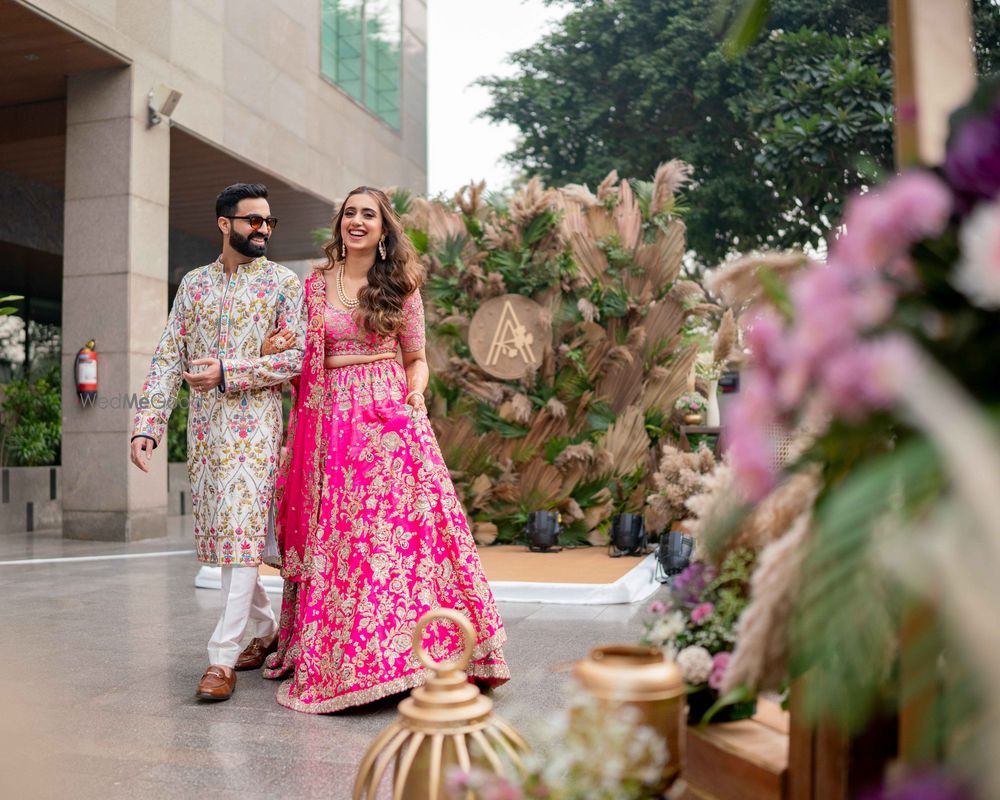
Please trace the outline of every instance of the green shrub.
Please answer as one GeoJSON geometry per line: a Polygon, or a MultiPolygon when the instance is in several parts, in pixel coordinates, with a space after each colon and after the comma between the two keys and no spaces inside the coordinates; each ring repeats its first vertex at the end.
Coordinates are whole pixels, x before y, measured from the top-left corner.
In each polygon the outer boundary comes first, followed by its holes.
{"type": "Polygon", "coordinates": [[[58,464],[61,444],[61,413],[60,374],[58,368],[52,368],[42,377],[36,380],[15,380],[6,385],[0,405],[0,461],[5,466],[42,466],[58,464]]]}
{"type": "Polygon", "coordinates": [[[187,462],[187,436],[188,408],[190,400],[189,388],[186,383],[182,383],[177,395],[176,403],[168,421],[167,432],[167,453],[169,462],[187,462]]]}

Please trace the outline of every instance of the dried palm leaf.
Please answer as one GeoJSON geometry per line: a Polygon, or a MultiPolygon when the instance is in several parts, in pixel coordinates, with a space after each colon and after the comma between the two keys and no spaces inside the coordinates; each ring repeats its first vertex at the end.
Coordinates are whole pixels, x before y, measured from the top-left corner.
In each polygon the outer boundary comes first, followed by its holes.
{"type": "Polygon", "coordinates": [[[579,327],[581,334],[570,344],[569,349],[574,350],[582,350],[584,354],[584,361],[589,379],[592,383],[596,381],[602,370],[607,353],[610,349],[611,345],[607,332],[599,324],[583,322],[579,327]]]}
{"type": "Polygon", "coordinates": [[[586,208],[601,204],[598,199],[589,189],[586,185],[576,184],[567,184],[559,190],[560,194],[568,201],[572,203],[581,205],[586,208]]]}
{"type": "Polygon", "coordinates": [[[683,306],[696,304],[704,302],[706,296],[704,291],[698,283],[688,280],[675,281],[667,296],[675,300],[683,306]]]}
{"type": "Polygon", "coordinates": [[[572,232],[569,237],[570,248],[582,276],[592,282],[597,282],[603,285],[608,281],[606,275],[609,264],[605,254],[590,236],[576,232],[572,232]]]}
{"type": "Polygon", "coordinates": [[[595,241],[604,241],[617,232],[617,227],[614,219],[611,213],[603,206],[599,206],[586,209],[586,217],[590,235],[595,241]]]}
{"type": "Polygon", "coordinates": [[[592,531],[609,517],[612,513],[614,509],[614,502],[610,492],[607,488],[603,488],[594,495],[592,504],[584,510],[583,527],[590,531],[592,531]]]}
{"type": "Polygon", "coordinates": [[[676,193],[690,178],[693,168],[690,164],[677,159],[659,165],[655,173],[653,190],[649,214],[653,216],[672,209],[674,204],[676,193]]]}
{"type": "Polygon", "coordinates": [[[584,210],[590,205],[582,205],[563,195],[557,195],[556,203],[562,213],[560,223],[563,235],[567,240],[573,233],[577,233],[590,236],[590,230],[584,210]]]}
{"type": "Polygon", "coordinates": [[[623,476],[632,473],[642,462],[646,456],[651,442],[645,430],[645,417],[641,408],[637,406],[628,406],[609,427],[599,444],[599,449],[610,456],[612,475],[623,476]]]}
{"type": "Polygon", "coordinates": [[[671,364],[652,369],[642,395],[642,408],[647,411],[654,409],[666,414],[671,414],[675,401],[687,387],[689,378],[693,372],[698,353],[698,345],[690,345],[674,357],[671,364]]]}
{"type": "Polygon", "coordinates": [[[670,221],[666,229],[659,229],[653,242],[641,244],[637,249],[635,259],[637,264],[642,270],[650,285],[656,293],[666,291],[677,278],[681,269],[685,247],[685,235],[686,229],[683,223],[676,219],[670,221]]]}
{"type": "Polygon", "coordinates": [[[555,439],[560,439],[568,435],[569,422],[565,417],[559,418],[555,417],[544,407],[534,418],[529,429],[528,434],[524,437],[525,445],[538,451],[545,447],[549,442],[555,439]]]}
{"type": "Polygon", "coordinates": [[[761,272],[765,270],[779,279],[783,280],[809,263],[808,257],[797,251],[754,253],[741,256],[709,272],[704,280],[706,288],[721,299],[726,306],[737,307],[756,301],[763,295],[763,289],[760,279],[761,272]]]}
{"type": "Polygon", "coordinates": [[[680,303],[668,296],[663,298],[651,306],[641,326],[645,336],[642,356],[647,357],[654,352],[664,352],[665,343],[673,341],[679,334],[685,318],[684,308],[680,303]]]}
{"type": "Polygon", "coordinates": [[[470,418],[466,416],[449,416],[433,420],[439,445],[446,462],[452,470],[478,475],[495,459],[498,441],[496,436],[492,434],[484,436],[476,432],[470,418]]]}
{"type": "Polygon", "coordinates": [[[570,496],[559,507],[560,512],[566,521],[570,523],[584,519],[584,513],[578,502],[570,496]]]}
{"type": "Polygon", "coordinates": [[[599,200],[603,202],[614,197],[616,193],[614,187],[618,182],[619,178],[617,170],[611,170],[599,185],[596,193],[599,200]]]}
{"type": "Polygon", "coordinates": [[[620,183],[618,202],[615,207],[613,215],[621,245],[628,251],[634,251],[640,241],[642,233],[642,215],[639,205],[629,182],[625,180],[620,183]]]}
{"type": "Polygon", "coordinates": [[[628,348],[618,347],[611,351],[629,355],[629,360],[607,360],[596,390],[597,397],[606,402],[616,414],[623,412],[626,408],[640,402],[644,389],[644,368],[641,360],[634,358],[628,348]]]}
{"type": "Polygon", "coordinates": [[[654,299],[654,292],[650,281],[645,273],[641,273],[629,271],[622,276],[622,283],[625,289],[631,305],[638,308],[643,308],[649,305],[654,299]]]}
{"type": "Polygon", "coordinates": [[[716,334],[712,355],[712,362],[724,367],[730,359],[736,348],[737,331],[732,309],[727,309],[723,316],[716,334]]]}
{"type": "Polygon", "coordinates": [[[563,477],[557,469],[542,458],[535,458],[526,464],[520,471],[519,480],[520,501],[523,507],[530,509],[547,509],[555,507],[565,499],[563,492],[563,477]]]}

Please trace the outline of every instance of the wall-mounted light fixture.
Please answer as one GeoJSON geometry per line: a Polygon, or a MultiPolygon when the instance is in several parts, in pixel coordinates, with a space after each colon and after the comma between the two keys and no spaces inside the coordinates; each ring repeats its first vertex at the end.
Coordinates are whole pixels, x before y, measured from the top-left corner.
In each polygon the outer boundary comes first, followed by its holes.
{"type": "Polygon", "coordinates": [[[175,109],[182,96],[181,92],[170,88],[160,83],[148,92],[148,127],[152,127],[160,123],[164,117],[169,118],[175,109]]]}

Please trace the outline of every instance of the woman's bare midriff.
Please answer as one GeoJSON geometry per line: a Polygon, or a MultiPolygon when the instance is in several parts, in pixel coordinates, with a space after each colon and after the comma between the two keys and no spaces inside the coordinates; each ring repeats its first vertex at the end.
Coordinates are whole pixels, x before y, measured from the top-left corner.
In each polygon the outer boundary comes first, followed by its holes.
{"type": "Polygon", "coordinates": [[[324,368],[331,369],[347,366],[372,363],[376,361],[383,360],[392,359],[396,357],[396,353],[385,353],[383,354],[361,355],[347,355],[329,356],[324,359],[324,368]]]}

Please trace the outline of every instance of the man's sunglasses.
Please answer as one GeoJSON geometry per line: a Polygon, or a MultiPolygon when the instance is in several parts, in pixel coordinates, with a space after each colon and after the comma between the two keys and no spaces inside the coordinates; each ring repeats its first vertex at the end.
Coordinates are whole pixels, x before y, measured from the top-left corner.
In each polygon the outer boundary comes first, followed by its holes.
{"type": "Polygon", "coordinates": [[[265,217],[258,215],[247,215],[243,216],[227,216],[228,219],[238,219],[247,220],[252,230],[256,231],[261,228],[262,224],[266,222],[269,229],[273,232],[278,223],[278,218],[271,216],[265,217]]]}

